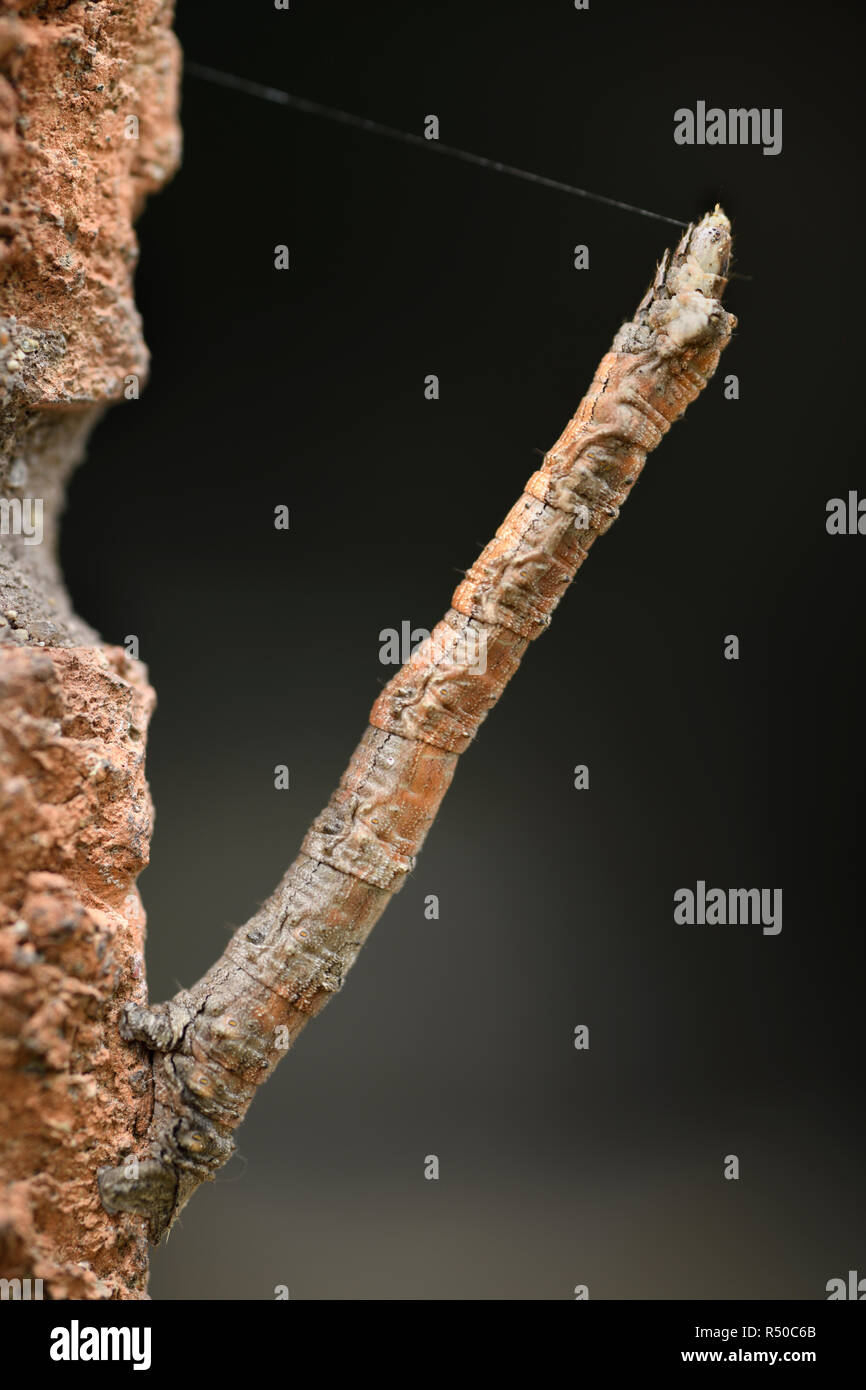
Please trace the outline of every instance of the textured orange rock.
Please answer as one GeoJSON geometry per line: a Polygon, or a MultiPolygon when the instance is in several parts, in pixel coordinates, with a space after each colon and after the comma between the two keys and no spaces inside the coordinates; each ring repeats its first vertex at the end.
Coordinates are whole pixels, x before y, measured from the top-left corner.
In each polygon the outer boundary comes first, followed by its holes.
{"type": "Polygon", "coordinates": [[[26,546],[15,536],[6,536],[0,558],[0,602],[38,625],[52,643],[98,643],[97,635],[72,614],[55,563],[55,540],[65,478],[81,458],[90,429],[107,404],[122,398],[127,377],[146,378],[148,359],[131,285],[139,250],[132,225],[148,193],[161,186],[179,162],[180,140],[176,114],[179,55],[171,30],[172,6],[163,0],[142,0],[122,5],[93,0],[33,5],[17,0],[0,16],[0,494],[44,498],[46,535],[42,546],[26,546]]]}
{"type": "Polygon", "coordinates": [[[0,1112],[4,1183],[0,1191],[0,1263],[4,1277],[43,1278],[47,1297],[130,1297],[144,1292],[147,1264],[141,1224],[132,1218],[111,1222],[99,1202],[94,1185],[95,1167],[141,1140],[152,1110],[151,1076],[137,1049],[122,1041],[116,1026],[122,1003],[145,1000],[143,952],[144,914],[133,884],[147,861],[152,811],[144,773],[144,738],[154,698],[140,667],[119,650],[10,648],[0,647],[0,1112]]]}
{"type": "Polygon", "coordinates": [[[113,1222],[105,1213],[93,1186],[96,1168],[139,1143],[152,1109],[152,1075],[140,1052],[119,1038],[116,1019],[123,1001],[144,999],[142,947],[144,919],[134,880],[147,859],[151,812],[142,766],[151,697],[143,668],[109,647],[72,610],[57,567],[56,540],[66,478],[80,459],[94,423],[134,375],[142,385],[149,363],[131,287],[138,249],[132,224],[146,197],[174,171],[181,151],[176,115],[179,54],[171,29],[172,5],[162,0],[120,4],[99,0],[12,0],[0,13],[0,495],[6,505],[36,498],[43,504],[44,540],[31,546],[15,533],[0,536],[0,1261],[3,1278],[43,1278],[46,1297],[144,1297],[147,1265],[142,1223],[134,1216],[113,1222]]]}
{"type": "Polygon", "coordinates": [[[718,301],[725,288],[730,248],[730,225],[719,210],[688,230],[672,257],[665,257],[633,320],[621,328],[581,406],[505,521],[456,590],[447,616],[381,694],[339,786],[305,838],[301,853],[258,914],[235,934],[221,957],[196,986],[153,1008],[130,1004],[120,1028],[154,1052],[154,1113],[146,1152],[137,1163],[105,1168],[98,1177],[108,1209],[146,1214],[152,1239],[159,1240],[200,1182],[209,1180],[234,1149],[232,1135],[254,1096],[302,1027],[335,994],[374,924],[410,872],[465,748],[514,673],[529,642],[541,633],[595,539],[612,524],[652,449],[712,376],[735,323],[718,301]]]}

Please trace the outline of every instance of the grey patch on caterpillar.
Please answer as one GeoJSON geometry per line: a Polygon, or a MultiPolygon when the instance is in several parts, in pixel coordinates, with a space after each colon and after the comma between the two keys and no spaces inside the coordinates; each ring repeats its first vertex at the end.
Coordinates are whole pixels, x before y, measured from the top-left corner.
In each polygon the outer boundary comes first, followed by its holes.
{"type": "Polygon", "coordinates": [[[146,1217],[148,1224],[148,1239],[156,1246],[167,1233],[194,1192],[204,1182],[213,1181],[213,1172],[224,1164],[236,1149],[233,1140],[220,1135],[201,1114],[165,1117],[163,1126],[152,1141],[150,1155],[144,1158],[128,1157],[117,1167],[102,1167],[97,1173],[97,1185],[102,1204],[111,1215],[123,1211],[146,1217]]]}
{"type": "MultiPolygon", "coordinates": [[[[170,1230],[183,1207],[202,1182],[213,1180],[212,1170],[222,1165],[234,1150],[233,1140],[226,1138],[190,1103],[179,1115],[165,1109],[159,1102],[147,1157],[128,1156],[117,1166],[98,1169],[97,1185],[102,1204],[111,1215],[123,1211],[146,1217],[149,1239],[155,1246],[170,1230]]],[[[195,1021],[196,1012],[186,1000],[149,1007],[129,1004],[122,1011],[119,1031],[125,1039],[141,1041],[151,1050],[153,1067],[161,1065],[174,1072],[174,1055],[183,1046],[187,1029],[195,1021]]],[[[175,1087],[182,1084],[178,1077],[171,1077],[175,1087]]]]}
{"type": "Polygon", "coordinates": [[[127,1158],[119,1167],[101,1167],[97,1173],[97,1185],[102,1204],[111,1215],[124,1211],[143,1216],[148,1220],[148,1238],[155,1245],[170,1228],[179,1210],[178,1195],[179,1182],[178,1175],[172,1166],[157,1159],[143,1159],[127,1158]]]}
{"type": "Polygon", "coordinates": [[[135,1040],[144,1043],[153,1051],[165,1053],[177,1050],[182,1041],[185,1030],[194,1021],[195,1013],[191,1007],[171,1001],[165,1004],[152,1007],[127,1004],[122,1011],[119,1029],[121,1036],[129,1041],[135,1040]]]}

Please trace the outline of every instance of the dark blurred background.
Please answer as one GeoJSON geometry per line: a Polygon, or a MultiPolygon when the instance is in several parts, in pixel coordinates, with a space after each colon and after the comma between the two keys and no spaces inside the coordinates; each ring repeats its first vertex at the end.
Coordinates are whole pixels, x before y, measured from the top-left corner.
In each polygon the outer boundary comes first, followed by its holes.
{"type": "MultiPolygon", "coordinates": [[[[686,221],[720,201],[735,223],[738,272],[727,299],[741,326],[711,386],[650,460],[643,480],[465,759],[414,874],[376,929],[339,999],[313,1024],[252,1106],[231,1165],[194,1199],[152,1267],[155,1298],[266,1299],[283,1283],[293,1298],[568,1299],[584,1283],[593,1298],[824,1298],[827,1279],[866,1268],[862,1036],[863,946],[857,899],[862,752],[862,578],[866,539],[826,535],[826,500],[863,486],[859,314],[862,243],[862,21],[846,6],[625,4],[385,3],[181,3],[177,26],[188,59],[421,134],[426,114],[439,115],[442,141],[686,221]],[[784,930],[674,924],[673,892],[700,879],[713,886],[783,888],[784,930]],[[696,104],[784,108],[783,149],[676,146],[673,111],[696,104]],[[740,635],[741,660],[722,659],[727,633],[740,635]],[[590,790],[573,790],[575,764],[589,764],[590,790]],[[723,1179],[725,1155],[740,1156],[740,1181],[723,1179]],[[740,400],[723,399],[725,374],[738,374],[740,400]],[[425,1155],[440,1157],[440,1181],[424,1180],[425,1155]],[[424,920],[424,897],[439,895],[440,920],[424,920]],[[572,1046],[579,1023],[591,1028],[588,1053],[572,1046]]],[[[676,228],[279,107],[187,75],[183,92],[184,168],[143,216],[137,291],[154,365],[145,393],[107,416],[72,487],[62,553],[78,610],[112,642],[136,633],[160,699],[148,751],[157,830],[144,879],[151,997],[194,982],[274,886],[341,773],[389,670],[378,662],[381,628],[435,625],[454,588],[571,414],[620,321],[631,314],[676,228]],[[290,532],[274,531],[273,508],[291,507],[290,532]],[[274,245],[290,246],[291,270],[274,270],[274,245]],[[289,764],[291,790],[273,789],[276,763],[289,764]],[[590,270],[572,268],[575,244],[589,245],[590,270]],[[440,376],[441,399],[424,400],[426,374],[440,376]]]]}

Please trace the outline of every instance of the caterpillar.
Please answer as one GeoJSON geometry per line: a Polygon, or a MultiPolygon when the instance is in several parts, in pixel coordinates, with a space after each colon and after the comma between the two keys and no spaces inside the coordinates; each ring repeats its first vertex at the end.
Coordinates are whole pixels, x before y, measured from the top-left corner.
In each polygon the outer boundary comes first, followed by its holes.
{"type": "Polygon", "coordinates": [[[309,1019],[337,992],[370,931],[411,870],[463,753],[520,664],[529,643],[541,634],[596,538],[609,529],[642,470],[648,454],[709,381],[737,322],[720,304],[727,281],[731,244],[730,224],[719,207],[687,230],[673,253],[666,252],[633,319],[620,328],[579,408],[492,539],[457,587],[445,617],[375,700],[367,728],[327,806],[311,825],[297,858],[259,912],[235,933],[219,959],[196,985],[159,1006],[127,1005],[121,1025],[122,1036],[144,1043],[153,1053],[154,1107],[146,1154],[98,1171],[98,1187],[105,1208],[142,1213],[154,1244],[166,1233],[199,1183],[210,1180],[235,1149],[232,1136],[259,1087],[309,1019]]]}

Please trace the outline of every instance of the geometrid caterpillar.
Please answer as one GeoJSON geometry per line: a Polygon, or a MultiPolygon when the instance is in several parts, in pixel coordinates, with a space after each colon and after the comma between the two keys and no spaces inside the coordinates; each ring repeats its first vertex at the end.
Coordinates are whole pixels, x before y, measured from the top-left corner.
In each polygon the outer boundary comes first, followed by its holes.
{"type": "Polygon", "coordinates": [[[154,1107],[147,1154],[99,1171],[99,1192],[108,1211],[130,1210],[147,1216],[151,1241],[159,1241],[199,1183],[209,1180],[234,1150],[232,1137],[254,1095],[302,1027],[337,991],[369,932],[411,869],[463,752],[518,666],[529,642],[540,634],[596,538],[610,527],[651,451],[711,377],[736,322],[719,303],[726,284],[731,242],[729,222],[719,208],[685,233],[673,255],[666,253],[633,321],[622,326],[576,414],[491,541],[457,588],[449,612],[375,701],[367,729],[325,811],[314,822],[296,859],[271,897],[248,923],[236,931],[221,957],[198,983],[161,1006],[127,1006],[121,1031],[153,1051],[154,1107]]]}

